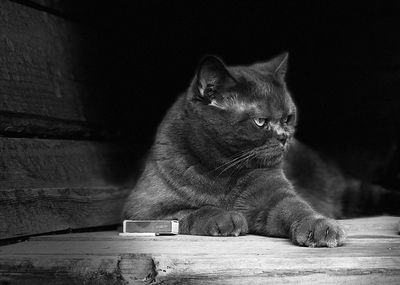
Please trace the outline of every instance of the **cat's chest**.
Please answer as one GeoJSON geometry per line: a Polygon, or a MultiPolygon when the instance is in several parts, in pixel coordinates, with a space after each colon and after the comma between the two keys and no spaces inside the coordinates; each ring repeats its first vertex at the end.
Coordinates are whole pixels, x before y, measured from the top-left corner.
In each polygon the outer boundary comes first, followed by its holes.
{"type": "Polygon", "coordinates": [[[191,185],[190,197],[198,202],[196,204],[207,205],[211,205],[222,208],[228,209],[232,207],[236,198],[238,192],[240,192],[239,187],[240,175],[216,175],[210,171],[205,171],[197,165],[192,165],[184,170],[183,181],[179,184],[186,186],[191,185]]]}
{"type": "Polygon", "coordinates": [[[224,208],[228,209],[232,203],[233,199],[232,190],[234,187],[229,183],[228,179],[218,179],[201,179],[200,183],[196,184],[191,184],[195,186],[192,193],[200,205],[204,206],[207,205],[212,205],[217,207],[224,208]]]}
{"type": "Polygon", "coordinates": [[[209,195],[209,200],[210,204],[215,205],[215,206],[229,210],[233,208],[235,202],[242,191],[240,183],[236,180],[237,179],[233,180],[229,178],[227,179],[217,179],[211,180],[206,187],[207,191],[209,195]]]}

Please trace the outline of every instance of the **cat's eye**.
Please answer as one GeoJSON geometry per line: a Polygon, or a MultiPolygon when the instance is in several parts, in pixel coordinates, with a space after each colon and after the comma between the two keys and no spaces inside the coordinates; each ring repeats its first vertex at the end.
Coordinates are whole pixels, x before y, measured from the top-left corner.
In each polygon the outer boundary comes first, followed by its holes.
{"type": "Polygon", "coordinates": [[[265,118],[254,118],[253,120],[256,125],[256,126],[261,127],[265,126],[268,122],[269,121],[265,118]]]}

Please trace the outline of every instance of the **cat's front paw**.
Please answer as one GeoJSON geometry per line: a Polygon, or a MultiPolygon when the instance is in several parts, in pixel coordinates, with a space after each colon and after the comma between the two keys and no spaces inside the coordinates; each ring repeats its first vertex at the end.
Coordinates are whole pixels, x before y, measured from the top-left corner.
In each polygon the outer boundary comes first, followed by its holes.
{"type": "Polygon", "coordinates": [[[214,236],[237,236],[246,234],[248,231],[248,227],[247,222],[243,214],[237,212],[231,211],[221,211],[208,219],[205,226],[206,234],[214,236]]]}
{"type": "Polygon", "coordinates": [[[320,217],[307,217],[297,222],[293,223],[290,229],[291,231],[291,238],[294,244],[302,246],[313,247],[336,247],[342,245],[346,237],[346,233],[343,226],[334,220],[320,217]]]}

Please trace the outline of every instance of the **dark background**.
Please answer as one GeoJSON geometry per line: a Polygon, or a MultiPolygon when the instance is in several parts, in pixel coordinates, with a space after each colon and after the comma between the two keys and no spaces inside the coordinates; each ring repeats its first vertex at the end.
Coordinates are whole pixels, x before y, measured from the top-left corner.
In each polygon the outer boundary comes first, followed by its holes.
{"type": "MultiPolygon", "coordinates": [[[[266,60],[283,51],[290,51],[288,83],[299,109],[300,119],[297,138],[337,161],[347,173],[371,181],[381,183],[388,187],[400,189],[399,143],[400,127],[400,101],[398,92],[400,88],[400,45],[398,11],[397,6],[373,2],[365,2],[361,5],[352,5],[337,2],[328,4],[323,1],[212,1],[157,1],[153,0],[97,3],[92,1],[81,3],[78,10],[66,7],[66,15],[91,27],[97,36],[91,42],[96,51],[87,54],[86,60],[93,64],[92,79],[96,84],[90,111],[103,118],[105,127],[115,134],[114,138],[130,145],[140,145],[144,150],[150,146],[159,122],[178,94],[187,88],[200,58],[205,54],[218,54],[228,65],[245,64],[266,60]]],[[[144,153],[132,148],[130,159],[135,159],[144,153]]]]}

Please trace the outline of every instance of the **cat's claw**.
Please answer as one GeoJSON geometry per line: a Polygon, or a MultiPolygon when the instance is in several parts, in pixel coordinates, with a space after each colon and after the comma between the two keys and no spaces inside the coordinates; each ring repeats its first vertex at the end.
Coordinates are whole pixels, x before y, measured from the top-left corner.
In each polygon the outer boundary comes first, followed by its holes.
{"type": "Polygon", "coordinates": [[[292,224],[291,229],[291,238],[294,244],[302,246],[313,247],[335,247],[343,245],[344,241],[346,237],[346,233],[342,225],[340,225],[337,221],[321,217],[308,217],[292,224]]]}

